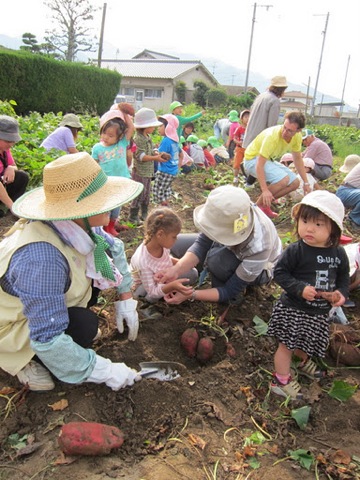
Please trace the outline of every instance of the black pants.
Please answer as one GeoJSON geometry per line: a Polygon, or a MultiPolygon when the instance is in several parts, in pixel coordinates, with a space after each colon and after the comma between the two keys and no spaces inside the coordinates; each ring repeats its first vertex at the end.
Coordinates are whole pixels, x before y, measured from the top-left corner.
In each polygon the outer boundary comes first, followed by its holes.
{"type": "Polygon", "coordinates": [[[14,181],[12,183],[4,184],[5,187],[10,198],[14,201],[16,201],[20,196],[24,194],[29,181],[29,175],[28,173],[21,170],[16,170],[15,173],[14,181]]]}

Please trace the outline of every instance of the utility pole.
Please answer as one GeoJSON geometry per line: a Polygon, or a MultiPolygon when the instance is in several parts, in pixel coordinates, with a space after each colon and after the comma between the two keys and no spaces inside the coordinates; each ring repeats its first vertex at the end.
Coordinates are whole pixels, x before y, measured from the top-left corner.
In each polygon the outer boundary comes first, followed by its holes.
{"type": "MultiPolygon", "coordinates": [[[[248,56],[247,69],[245,83],[244,90],[244,94],[248,93],[247,92],[249,75],[252,46],[253,39],[254,27],[256,19],[256,11],[257,5],[255,2],[254,4],[251,33],[249,49],[248,56]]],[[[258,5],[260,7],[265,7],[268,11],[270,7],[274,6],[272,5],[258,5]]]]}
{"type": "Polygon", "coordinates": [[[347,65],[344,82],[342,94],[341,101],[340,110],[339,121],[339,125],[341,125],[341,117],[343,112],[344,100],[344,96],[346,84],[348,72],[350,60],[350,54],[348,57],[347,65]]]}
{"type": "Polygon", "coordinates": [[[101,67],[102,55],[103,46],[104,30],[106,14],[106,9],[107,5],[105,2],[103,5],[103,10],[101,27],[99,43],[98,56],[98,65],[99,69],[101,67]]]}
{"type": "Polygon", "coordinates": [[[323,36],[323,40],[322,45],[320,57],[318,69],[316,81],[314,91],[312,106],[311,111],[311,116],[315,115],[314,114],[315,108],[316,98],[318,83],[321,67],[323,53],[326,35],[329,17],[329,13],[328,11],[326,18],[325,28],[323,32],[322,31],[323,36]]]}

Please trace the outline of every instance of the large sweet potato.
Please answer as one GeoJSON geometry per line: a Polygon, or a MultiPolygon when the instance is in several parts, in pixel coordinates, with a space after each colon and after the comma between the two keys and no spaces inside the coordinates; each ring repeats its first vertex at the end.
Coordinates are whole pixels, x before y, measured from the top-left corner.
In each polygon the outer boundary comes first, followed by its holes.
{"type": "Polygon", "coordinates": [[[195,357],[199,340],[199,335],[196,329],[194,328],[189,328],[185,330],[181,336],[180,342],[186,353],[190,358],[195,357]]]}
{"type": "Polygon", "coordinates": [[[121,430],[115,427],[98,423],[78,422],[71,422],[62,426],[58,439],[59,446],[64,453],[68,455],[104,455],[109,454],[112,449],[119,448],[123,443],[124,439],[121,430]]]}
{"type": "Polygon", "coordinates": [[[214,346],[213,342],[210,337],[204,337],[199,340],[199,342],[197,348],[197,358],[199,361],[204,363],[208,361],[213,357],[214,351],[214,346]]]}

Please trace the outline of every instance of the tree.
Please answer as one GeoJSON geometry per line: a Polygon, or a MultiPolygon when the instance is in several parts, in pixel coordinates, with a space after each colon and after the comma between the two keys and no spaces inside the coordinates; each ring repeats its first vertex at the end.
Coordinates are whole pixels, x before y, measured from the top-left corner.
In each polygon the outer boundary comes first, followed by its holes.
{"type": "Polygon", "coordinates": [[[176,98],[181,102],[185,103],[186,99],[186,83],[183,81],[178,81],[175,86],[176,98]]]}
{"type": "Polygon", "coordinates": [[[86,26],[86,22],[93,20],[93,14],[96,12],[97,8],[90,4],[88,0],[50,0],[43,3],[52,10],[52,20],[54,24],[57,24],[54,30],[47,30],[45,39],[54,49],[62,54],[63,59],[70,62],[74,61],[78,52],[94,52],[96,50],[91,29],[86,26]]]}
{"type": "Polygon", "coordinates": [[[29,51],[32,53],[39,53],[40,51],[40,47],[37,40],[35,35],[28,32],[27,32],[22,35],[22,42],[25,44],[20,46],[20,49],[23,50],[29,51]]]}
{"type": "Polygon", "coordinates": [[[207,100],[207,105],[210,107],[217,107],[221,105],[226,103],[228,96],[224,90],[219,88],[212,88],[214,89],[209,89],[206,96],[207,100]]]}
{"type": "Polygon", "coordinates": [[[209,87],[202,81],[198,80],[194,82],[195,91],[193,97],[194,102],[201,106],[205,109],[207,102],[207,92],[209,91],[209,87]]]}

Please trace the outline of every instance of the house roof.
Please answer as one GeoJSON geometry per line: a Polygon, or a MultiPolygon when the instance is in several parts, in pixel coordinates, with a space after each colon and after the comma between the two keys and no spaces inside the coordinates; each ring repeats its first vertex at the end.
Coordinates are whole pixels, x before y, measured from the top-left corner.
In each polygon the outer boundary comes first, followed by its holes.
{"type": "MultiPolygon", "coordinates": [[[[285,91],[283,95],[283,98],[292,98],[297,99],[295,98],[302,99],[306,99],[307,95],[300,91],[285,91]]],[[[309,94],[308,99],[312,99],[312,95],[311,97],[309,94]]]]}
{"type": "Polygon", "coordinates": [[[209,76],[214,85],[219,84],[215,78],[199,60],[169,60],[149,59],[108,60],[106,59],[101,61],[101,67],[104,68],[115,69],[125,77],[149,78],[175,79],[179,76],[193,69],[199,69],[203,70],[205,74],[209,76]]]}
{"type": "Polygon", "coordinates": [[[144,50],[133,57],[133,59],[168,59],[179,60],[179,57],[169,55],[158,52],[153,51],[146,49],[144,49],[144,50]]]}
{"type": "MultiPolygon", "coordinates": [[[[243,94],[246,87],[242,86],[226,85],[222,85],[228,95],[239,96],[243,94]]],[[[260,92],[254,87],[249,87],[248,86],[247,91],[252,93],[256,95],[259,95],[260,92]]]]}

